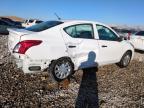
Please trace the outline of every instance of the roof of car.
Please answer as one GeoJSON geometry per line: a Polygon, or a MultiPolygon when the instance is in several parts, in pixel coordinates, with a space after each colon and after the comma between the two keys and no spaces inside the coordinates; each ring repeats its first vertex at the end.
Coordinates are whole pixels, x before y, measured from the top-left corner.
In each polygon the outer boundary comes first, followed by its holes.
{"type": "Polygon", "coordinates": [[[93,23],[103,25],[108,26],[106,24],[94,21],[84,20],[59,20],[57,21],[61,21],[65,23],[93,23]]]}
{"type": "Polygon", "coordinates": [[[59,21],[66,22],[83,22],[94,23],[95,21],[82,20],[61,20],[59,21]]]}

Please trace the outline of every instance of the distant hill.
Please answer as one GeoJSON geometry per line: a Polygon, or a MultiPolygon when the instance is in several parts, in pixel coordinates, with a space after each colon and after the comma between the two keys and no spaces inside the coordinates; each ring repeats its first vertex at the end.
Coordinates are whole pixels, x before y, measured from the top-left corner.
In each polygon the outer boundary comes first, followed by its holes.
{"type": "Polygon", "coordinates": [[[20,21],[20,22],[24,21],[24,18],[22,18],[15,16],[0,16],[0,18],[3,17],[11,19],[15,21],[20,21]]]}
{"type": "Polygon", "coordinates": [[[140,25],[129,25],[123,24],[125,25],[119,24],[109,24],[110,27],[113,27],[119,29],[134,30],[139,31],[141,30],[144,30],[144,26],[140,25]]]}

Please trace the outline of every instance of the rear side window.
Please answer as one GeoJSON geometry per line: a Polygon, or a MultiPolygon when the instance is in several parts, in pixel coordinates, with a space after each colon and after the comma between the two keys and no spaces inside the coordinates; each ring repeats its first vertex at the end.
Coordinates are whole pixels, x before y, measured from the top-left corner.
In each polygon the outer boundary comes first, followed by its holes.
{"type": "Polygon", "coordinates": [[[80,25],[75,25],[64,28],[64,31],[70,36],[74,38],[80,38],[93,39],[93,33],[94,35],[93,30],[93,28],[91,24],[78,24],[80,25]]]}
{"type": "Polygon", "coordinates": [[[144,31],[139,31],[141,32],[137,32],[136,35],[144,36],[144,31]]]}
{"type": "Polygon", "coordinates": [[[46,21],[48,22],[43,22],[33,26],[26,28],[26,30],[36,32],[44,31],[45,30],[53,27],[63,23],[64,22],[56,21],[46,21]]]}

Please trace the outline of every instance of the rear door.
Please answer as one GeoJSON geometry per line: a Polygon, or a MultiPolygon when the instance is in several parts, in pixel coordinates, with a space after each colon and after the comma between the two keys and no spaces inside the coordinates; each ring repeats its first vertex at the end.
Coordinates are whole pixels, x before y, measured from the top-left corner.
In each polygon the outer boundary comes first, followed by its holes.
{"type": "Polygon", "coordinates": [[[101,65],[112,63],[114,63],[119,62],[119,61],[121,58],[123,54],[123,46],[122,42],[119,42],[118,40],[118,36],[109,28],[103,25],[99,25],[97,24],[96,26],[99,38],[98,43],[99,41],[100,53],[100,57],[99,61],[101,65]]]}
{"type": "Polygon", "coordinates": [[[97,65],[98,50],[98,44],[97,40],[94,39],[94,35],[93,24],[89,24],[85,23],[87,24],[77,24],[66,27],[65,26],[62,30],[62,32],[67,49],[67,51],[69,55],[72,59],[74,61],[76,69],[77,68],[81,68],[92,67],[97,65]]]}

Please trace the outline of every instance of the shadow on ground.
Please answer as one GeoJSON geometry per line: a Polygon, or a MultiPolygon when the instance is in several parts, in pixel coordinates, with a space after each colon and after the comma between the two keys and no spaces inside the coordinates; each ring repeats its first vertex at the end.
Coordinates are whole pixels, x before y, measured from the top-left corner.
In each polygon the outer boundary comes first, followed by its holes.
{"type": "Polygon", "coordinates": [[[98,98],[98,86],[97,82],[96,73],[97,69],[95,68],[90,68],[88,69],[84,69],[83,71],[83,75],[81,83],[78,94],[76,101],[75,107],[78,108],[97,108],[99,107],[98,102],[99,101],[98,98]]]}
{"type": "MultiPolygon", "coordinates": [[[[98,98],[98,85],[97,80],[96,73],[98,70],[97,68],[93,67],[91,68],[89,68],[83,69],[83,74],[81,83],[78,94],[76,101],[75,107],[78,108],[97,108],[99,107],[98,102],[99,101],[98,98]]],[[[95,63],[96,55],[92,50],[91,52],[89,52],[87,61],[86,61],[82,63],[81,64],[82,67],[96,66],[97,63],[95,63]]]]}

